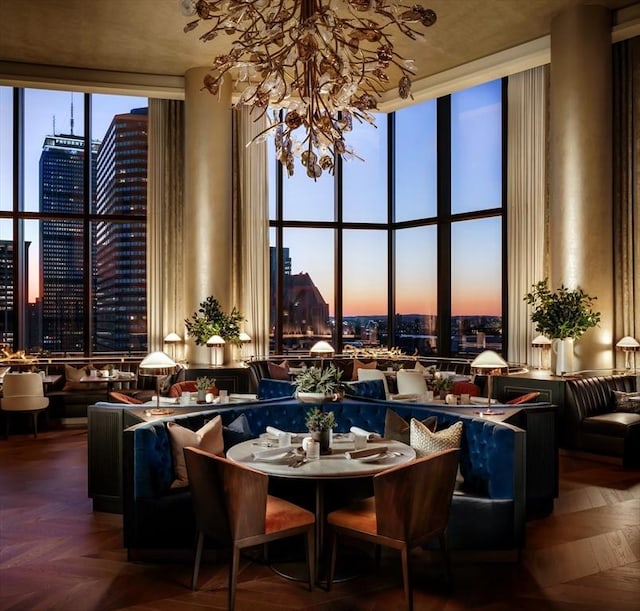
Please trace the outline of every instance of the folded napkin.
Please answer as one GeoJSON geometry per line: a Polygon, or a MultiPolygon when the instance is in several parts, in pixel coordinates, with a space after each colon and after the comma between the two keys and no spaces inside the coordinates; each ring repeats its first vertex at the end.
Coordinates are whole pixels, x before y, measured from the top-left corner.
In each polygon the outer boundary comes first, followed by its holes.
{"type": "Polygon", "coordinates": [[[390,396],[390,400],[399,401],[412,402],[416,402],[417,400],[418,395],[416,394],[395,394],[397,395],[392,395],[390,396]]]}
{"type": "Polygon", "coordinates": [[[277,437],[281,434],[285,433],[287,431],[283,431],[277,428],[269,426],[267,426],[265,430],[267,434],[271,435],[272,436],[277,437]]]}
{"type": "Polygon", "coordinates": [[[361,428],[354,426],[352,426],[349,431],[355,435],[362,436],[366,436],[368,441],[371,441],[382,438],[378,433],[367,431],[361,428]]]}
{"type": "Polygon", "coordinates": [[[356,459],[385,453],[387,450],[387,446],[381,446],[381,447],[365,449],[361,450],[357,450],[345,452],[345,457],[348,459],[356,459]]]}
{"type": "Polygon", "coordinates": [[[290,446],[286,446],[257,451],[252,452],[253,460],[257,461],[264,460],[268,460],[276,456],[290,452],[293,452],[297,447],[293,445],[288,445],[290,446]]]}

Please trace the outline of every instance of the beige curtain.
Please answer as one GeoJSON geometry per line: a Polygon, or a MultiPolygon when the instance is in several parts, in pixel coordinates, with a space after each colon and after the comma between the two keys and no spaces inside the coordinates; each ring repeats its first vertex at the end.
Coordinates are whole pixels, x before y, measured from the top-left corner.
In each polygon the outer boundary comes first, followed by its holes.
{"type": "Polygon", "coordinates": [[[234,302],[247,319],[244,330],[253,340],[244,349],[244,356],[260,356],[269,354],[269,302],[270,290],[269,267],[268,200],[268,187],[266,142],[254,142],[248,145],[266,126],[265,116],[256,119],[246,107],[238,107],[234,112],[234,141],[233,250],[233,283],[234,302]]]}
{"type": "Polygon", "coordinates": [[[524,364],[531,362],[531,344],[535,331],[530,319],[530,307],[522,300],[534,282],[544,279],[547,274],[545,257],[547,239],[546,222],[548,205],[546,156],[547,140],[547,106],[548,68],[543,66],[511,76],[508,83],[508,147],[507,220],[508,332],[508,362],[524,364]]]}
{"type": "MultiPolygon", "coordinates": [[[[613,198],[614,264],[614,294],[615,304],[613,345],[624,336],[632,336],[640,341],[640,38],[636,37],[613,46],[614,110],[614,158],[613,162],[614,190],[613,198]]],[[[616,367],[624,367],[624,356],[619,351],[616,356],[616,367]]]]}
{"type": "MultiPolygon", "coordinates": [[[[147,233],[147,281],[148,347],[150,351],[167,349],[162,338],[174,331],[184,339],[184,316],[182,283],[183,263],[182,259],[184,148],[184,103],[180,101],[149,99],[147,233]]],[[[168,352],[177,359],[181,358],[181,345],[168,352]]]]}

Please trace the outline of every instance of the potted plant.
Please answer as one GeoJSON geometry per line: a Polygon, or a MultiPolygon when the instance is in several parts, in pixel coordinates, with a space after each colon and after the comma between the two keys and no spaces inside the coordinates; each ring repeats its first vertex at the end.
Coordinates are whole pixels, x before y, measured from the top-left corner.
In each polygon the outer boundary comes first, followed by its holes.
{"type": "Polygon", "coordinates": [[[305,422],[307,428],[310,433],[312,438],[320,444],[320,454],[329,454],[331,451],[330,447],[331,443],[331,435],[332,431],[336,426],[335,416],[333,411],[324,411],[319,407],[314,407],[307,412],[305,422]]]}
{"type": "Polygon", "coordinates": [[[198,309],[189,319],[185,319],[185,326],[189,336],[193,338],[197,346],[205,346],[208,340],[215,335],[222,337],[226,342],[237,345],[241,345],[240,334],[240,324],[246,320],[234,305],[230,315],[223,312],[219,303],[213,296],[209,296],[205,301],[201,302],[198,309]]]}
{"type": "Polygon", "coordinates": [[[198,402],[206,402],[206,394],[210,393],[214,395],[217,395],[219,391],[215,385],[216,379],[205,376],[201,376],[196,379],[197,397],[198,402]]]}
{"type": "Polygon", "coordinates": [[[550,290],[547,278],[532,285],[532,289],[523,299],[533,308],[531,320],[535,325],[536,331],[554,341],[554,350],[558,356],[556,364],[556,373],[559,375],[572,370],[573,340],[580,338],[588,329],[597,326],[600,321],[601,314],[593,309],[593,304],[597,297],[592,297],[579,288],[571,291],[563,285],[554,291],[550,290]]]}
{"type": "Polygon", "coordinates": [[[440,375],[440,371],[436,371],[432,380],[432,384],[434,392],[442,398],[445,398],[446,394],[450,392],[453,388],[453,381],[452,377],[440,375]]]}
{"type": "Polygon", "coordinates": [[[294,382],[296,389],[296,395],[302,402],[319,403],[341,400],[344,387],[341,381],[342,371],[338,369],[332,363],[328,367],[322,368],[314,366],[308,368],[297,375],[294,382]]]}

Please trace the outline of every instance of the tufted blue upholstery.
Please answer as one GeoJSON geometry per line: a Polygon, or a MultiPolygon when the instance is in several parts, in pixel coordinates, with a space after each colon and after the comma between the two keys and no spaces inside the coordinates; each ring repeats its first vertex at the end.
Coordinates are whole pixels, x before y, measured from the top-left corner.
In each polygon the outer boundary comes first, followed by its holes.
{"type": "MultiPolygon", "coordinates": [[[[464,422],[460,468],[464,483],[462,489],[454,498],[449,539],[451,548],[516,548],[522,545],[524,530],[524,431],[510,425],[490,421],[471,414],[453,414],[445,408],[414,404],[346,398],[341,402],[324,405],[335,412],[338,432],[347,432],[353,425],[383,434],[386,410],[391,408],[408,421],[413,417],[421,419],[434,414],[438,421],[437,430],[444,429],[460,419],[464,422]]],[[[140,509],[153,499],[154,510],[159,511],[159,501],[167,494],[173,477],[173,471],[169,439],[165,421],[172,420],[195,431],[218,412],[222,416],[223,424],[227,426],[241,414],[245,414],[250,428],[256,435],[264,431],[267,425],[291,431],[305,431],[305,415],[310,407],[293,399],[275,399],[258,403],[244,404],[192,414],[178,415],[131,427],[124,432],[124,449],[125,481],[124,500],[125,546],[135,548],[150,538],[142,533],[158,526],[162,518],[146,523],[141,519],[140,509]]],[[[184,547],[188,548],[192,541],[184,541],[184,547]]]]}
{"type": "Polygon", "coordinates": [[[384,384],[381,380],[376,379],[374,380],[366,380],[354,382],[350,382],[345,385],[345,396],[355,398],[367,399],[384,400],[386,399],[384,384]]]}
{"type": "Polygon", "coordinates": [[[295,392],[295,386],[292,382],[288,382],[283,380],[279,380],[268,378],[261,378],[258,384],[257,399],[264,400],[276,398],[286,398],[293,397],[295,392]]]}

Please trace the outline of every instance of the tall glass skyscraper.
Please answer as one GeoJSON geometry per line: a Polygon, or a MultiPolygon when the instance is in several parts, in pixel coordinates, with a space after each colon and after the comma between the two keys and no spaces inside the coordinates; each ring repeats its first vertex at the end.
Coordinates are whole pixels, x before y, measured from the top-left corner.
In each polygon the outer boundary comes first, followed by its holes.
{"type": "Polygon", "coordinates": [[[126,217],[132,215],[145,215],[147,202],[147,133],[148,125],[147,108],[133,110],[129,113],[116,115],[109,127],[98,152],[97,162],[96,202],[98,215],[112,215],[123,217],[122,221],[101,221],[96,224],[95,327],[95,351],[145,351],[147,342],[146,283],[146,226],[141,222],[127,222],[126,217]]]}
{"type": "MultiPolygon", "coordinates": [[[[40,159],[40,210],[43,214],[50,213],[57,214],[58,218],[44,219],[40,225],[42,292],[42,348],[47,351],[83,351],[82,344],[85,306],[84,301],[83,281],[84,263],[82,221],[58,216],[62,214],[79,215],[84,214],[84,187],[83,162],[85,153],[84,138],[71,135],[50,135],[45,138],[40,159]]],[[[98,143],[91,144],[91,171],[95,179],[95,159],[98,143]]]]}

